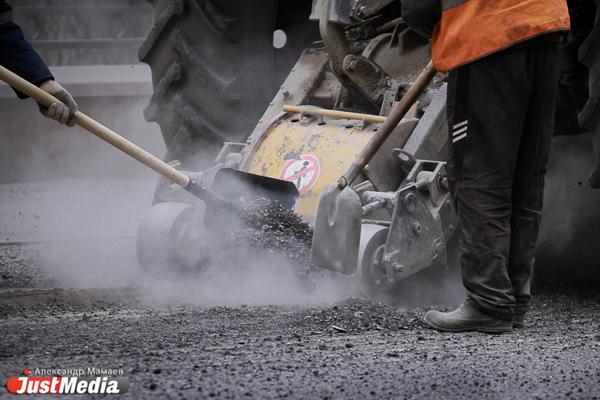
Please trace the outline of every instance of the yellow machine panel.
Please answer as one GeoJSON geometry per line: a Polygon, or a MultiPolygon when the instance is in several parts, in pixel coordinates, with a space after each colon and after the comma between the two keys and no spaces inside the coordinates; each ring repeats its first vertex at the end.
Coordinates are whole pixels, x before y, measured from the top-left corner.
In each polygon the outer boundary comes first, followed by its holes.
{"type": "Polygon", "coordinates": [[[297,115],[290,115],[275,122],[253,147],[242,168],[248,172],[294,182],[300,193],[300,198],[296,207],[296,212],[309,222],[314,222],[321,192],[327,185],[335,183],[351,164],[357,154],[371,137],[378,125],[367,125],[363,130],[362,123],[348,120],[311,118],[300,120],[297,115]]]}

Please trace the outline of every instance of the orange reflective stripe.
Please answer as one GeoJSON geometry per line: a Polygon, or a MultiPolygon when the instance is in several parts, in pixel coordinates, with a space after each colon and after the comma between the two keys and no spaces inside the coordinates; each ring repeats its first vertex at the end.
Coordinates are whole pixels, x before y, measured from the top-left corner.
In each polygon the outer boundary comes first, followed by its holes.
{"type": "Polygon", "coordinates": [[[570,29],[570,22],[566,0],[443,0],[441,5],[444,9],[442,17],[434,32],[432,47],[432,58],[437,69],[441,71],[447,71],[481,58],[541,34],[556,31],[564,31],[570,29]]]}

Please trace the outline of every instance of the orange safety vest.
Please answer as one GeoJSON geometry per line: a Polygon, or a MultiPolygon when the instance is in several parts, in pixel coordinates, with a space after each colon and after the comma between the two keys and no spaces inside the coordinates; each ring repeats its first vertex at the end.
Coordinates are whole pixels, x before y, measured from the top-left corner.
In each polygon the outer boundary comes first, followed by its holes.
{"type": "Polygon", "coordinates": [[[435,67],[440,71],[448,71],[544,33],[559,31],[568,31],[570,27],[570,19],[566,0],[442,0],[442,20],[435,26],[432,45],[432,56],[435,67]]]}

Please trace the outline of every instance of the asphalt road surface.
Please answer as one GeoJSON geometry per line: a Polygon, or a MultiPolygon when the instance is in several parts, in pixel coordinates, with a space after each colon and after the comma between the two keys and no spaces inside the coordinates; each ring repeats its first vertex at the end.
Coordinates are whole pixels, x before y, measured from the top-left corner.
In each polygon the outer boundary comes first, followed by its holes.
{"type": "MultiPolygon", "coordinates": [[[[525,327],[500,336],[475,333],[443,334],[429,329],[420,321],[427,308],[449,309],[460,301],[460,293],[435,284],[410,299],[410,305],[389,306],[364,298],[364,294],[349,284],[341,284],[328,275],[315,275],[312,282],[301,281],[282,264],[248,264],[209,277],[158,282],[142,274],[135,261],[135,227],[142,213],[118,207],[119,182],[82,187],[62,181],[60,202],[54,193],[56,188],[0,185],[1,199],[11,199],[10,206],[2,203],[4,243],[0,246],[0,376],[2,380],[34,368],[78,368],[121,369],[130,386],[127,393],[116,398],[181,398],[393,399],[513,399],[600,399],[600,292],[594,287],[562,285],[536,288],[535,299],[525,327]],[[110,207],[92,207],[100,196],[110,194],[110,207]],[[77,193],[86,192],[84,202],[77,193]],[[414,305],[420,302],[440,305],[414,305]]],[[[138,192],[150,191],[153,183],[138,182],[138,192]]],[[[0,398],[12,398],[2,386],[0,398]]]]}
{"type": "Polygon", "coordinates": [[[129,392],[122,398],[254,398],[329,399],[401,398],[538,399],[563,398],[600,399],[600,294],[594,291],[539,293],[525,328],[503,335],[438,333],[425,327],[421,321],[425,307],[391,307],[361,299],[349,299],[327,306],[298,307],[286,306],[149,306],[141,304],[136,289],[101,289],[90,290],[10,292],[0,297],[0,369],[3,377],[18,375],[26,368],[79,368],[122,369],[130,384],[129,392]]]}

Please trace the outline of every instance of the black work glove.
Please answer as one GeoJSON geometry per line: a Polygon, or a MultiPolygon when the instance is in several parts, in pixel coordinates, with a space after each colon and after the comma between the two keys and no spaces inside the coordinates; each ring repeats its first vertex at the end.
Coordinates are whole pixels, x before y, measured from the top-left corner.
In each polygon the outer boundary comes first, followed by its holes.
{"type": "Polygon", "coordinates": [[[402,16],[410,28],[427,39],[432,39],[434,28],[441,18],[442,14],[441,0],[401,0],[401,8],[402,16]]]}
{"type": "Polygon", "coordinates": [[[38,103],[38,106],[42,114],[47,117],[55,120],[62,124],[66,124],[68,126],[74,126],[75,124],[74,116],[78,108],[77,104],[69,92],[57,82],[53,80],[47,80],[39,86],[42,89],[55,97],[61,101],[52,104],[48,107],[38,103]]]}

